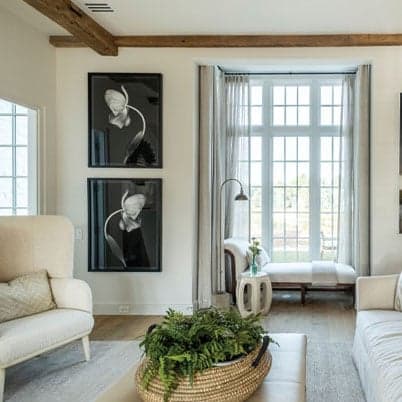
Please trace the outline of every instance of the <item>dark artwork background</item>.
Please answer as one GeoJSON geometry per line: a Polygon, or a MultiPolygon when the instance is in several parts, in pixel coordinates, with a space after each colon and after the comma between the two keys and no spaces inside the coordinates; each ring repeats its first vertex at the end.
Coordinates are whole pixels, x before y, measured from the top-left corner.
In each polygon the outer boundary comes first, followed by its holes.
{"type": "Polygon", "coordinates": [[[162,168],[162,74],[116,73],[88,73],[89,135],[89,167],[120,167],[143,168],[162,168]],[[132,150],[130,143],[143,127],[141,117],[132,109],[127,109],[131,121],[129,125],[121,128],[109,122],[111,110],[105,100],[105,91],[109,89],[122,93],[122,84],[128,94],[128,104],[140,110],[146,121],[146,129],[142,142],[132,150]],[[130,155],[126,162],[125,158],[130,155]]]}
{"type": "Polygon", "coordinates": [[[161,271],[162,190],[162,179],[110,179],[88,178],[88,218],[89,236],[88,271],[141,272],[154,272],[161,271]],[[128,191],[126,199],[136,194],[142,194],[146,196],[146,201],[137,219],[140,223],[140,227],[129,231],[121,229],[122,213],[118,212],[109,219],[106,230],[110,240],[105,239],[104,226],[109,216],[122,208],[122,196],[128,191]],[[126,267],[119,256],[119,252],[122,253],[126,267]],[[112,244],[116,242],[117,246],[112,244]]]}

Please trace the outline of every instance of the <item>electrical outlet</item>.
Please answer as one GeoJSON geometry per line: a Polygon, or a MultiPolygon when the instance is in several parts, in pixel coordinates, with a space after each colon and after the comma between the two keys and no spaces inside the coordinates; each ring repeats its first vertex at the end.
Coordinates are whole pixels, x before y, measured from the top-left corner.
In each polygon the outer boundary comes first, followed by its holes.
{"type": "Polygon", "coordinates": [[[130,306],[126,304],[121,304],[123,305],[119,305],[118,311],[120,312],[118,313],[129,313],[130,307],[130,306]]]}
{"type": "Polygon", "coordinates": [[[75,230],[75,239],[78,240],[83,240],[83,231],[81,227],[76,227],[75,230]]]}

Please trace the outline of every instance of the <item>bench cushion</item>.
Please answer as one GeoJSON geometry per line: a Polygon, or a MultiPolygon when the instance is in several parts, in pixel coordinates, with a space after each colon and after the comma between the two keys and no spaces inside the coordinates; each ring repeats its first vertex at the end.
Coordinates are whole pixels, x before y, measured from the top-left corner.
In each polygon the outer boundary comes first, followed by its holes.
{"type": "Polygon", "coordinates": [[[94,322],[91,314],[82,311],[69,309],[55,309],[30,316],[17,319],[0,324],[0,368],[10,366],[42,352],[80,337],[86,335],[91,331],[94,322]]]}
{"type": "MultiPolygon", "coordinates": [[[[313,282],[312,273],[312,263],[268,263],[262,269],[263,271],[268,273],[272,283],[295,283],[310,284],[313,282]]],[[[339,263],[335,264],[338,284],[354,284],[356,280],[356,273],[351,266],[339,263]]]]}

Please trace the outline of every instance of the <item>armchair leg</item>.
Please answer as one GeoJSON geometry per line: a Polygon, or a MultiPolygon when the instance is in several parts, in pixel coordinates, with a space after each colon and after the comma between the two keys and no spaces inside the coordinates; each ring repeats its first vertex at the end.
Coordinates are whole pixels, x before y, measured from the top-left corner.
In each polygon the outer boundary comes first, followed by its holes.
{"type": "Polygon", "coordinates": [[[90,360],[90,349],[89,338],[90,337],[86,336],[82,338],[82,344],[84,352],[86,362],[90,360]]]}
{"type": "Polygon", "coordinates": [[[0,402],[3,402],[4,393],[5,375],[5,368],[0,368],[0,402]]]}

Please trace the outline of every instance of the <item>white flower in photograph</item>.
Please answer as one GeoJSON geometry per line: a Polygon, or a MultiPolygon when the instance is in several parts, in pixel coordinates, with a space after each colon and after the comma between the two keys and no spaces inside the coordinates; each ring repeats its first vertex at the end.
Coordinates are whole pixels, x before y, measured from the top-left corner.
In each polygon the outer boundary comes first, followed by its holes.
{"type": "Polygon", "coordinates": [[[109,123],[115,125],[121,129],[129,125],[131,121],[128,111],[128,94],[123,85],[121,88],[123,93],[122,93],[113,89],[106,89],[104,97],[105,97],[105,101],[111,111],[109,115],[109,123]]]}

